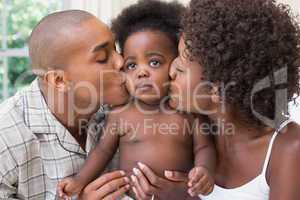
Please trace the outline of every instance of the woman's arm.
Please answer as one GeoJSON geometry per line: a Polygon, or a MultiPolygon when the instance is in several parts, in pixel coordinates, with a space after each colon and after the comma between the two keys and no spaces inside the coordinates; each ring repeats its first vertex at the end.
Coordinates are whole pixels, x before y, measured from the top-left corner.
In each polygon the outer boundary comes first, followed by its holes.
{"type": "Polygon", "coordinates": [[[300,130],[299,125],[291,124],[286,132],[280,134],[275,142],[273,150],[271,159],[269,165],[267,178],[269,183],[270,189],[270,200],[280,200],[284,199],[293,200],[300,200],[300,175],[299,171],[300,167],[300,130]]]}

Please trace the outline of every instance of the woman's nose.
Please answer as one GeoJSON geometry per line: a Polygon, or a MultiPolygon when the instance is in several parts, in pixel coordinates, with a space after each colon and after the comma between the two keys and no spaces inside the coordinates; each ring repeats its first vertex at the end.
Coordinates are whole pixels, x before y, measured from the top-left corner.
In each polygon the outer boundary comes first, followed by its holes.
{"type": "Polygon", "coordinates": [[[175,59],[171,65],[169,72],[169,75],[171,80],[175,80],[176,78],[177,73],[176,72],[176,61],[175,59]]]}
{"type": "Polygon", "coordinates": [[[115,52],[114,53],[114,58],[113,56],[114,62],[114,68],[119,71],[121,70],[124,64],[124,60],[123,58],[119,53],[115,52]]]}

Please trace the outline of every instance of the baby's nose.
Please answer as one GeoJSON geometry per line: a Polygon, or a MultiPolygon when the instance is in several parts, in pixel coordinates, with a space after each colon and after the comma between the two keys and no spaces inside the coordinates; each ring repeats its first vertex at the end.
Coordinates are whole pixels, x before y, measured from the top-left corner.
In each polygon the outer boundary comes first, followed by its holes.
{"type": "Polygon", "coordinates": [[[142,68],[142,69],[139,70],[138,74],[138,78],[150,77],[149,76],[149,72],[146,70],[142,68]]]}

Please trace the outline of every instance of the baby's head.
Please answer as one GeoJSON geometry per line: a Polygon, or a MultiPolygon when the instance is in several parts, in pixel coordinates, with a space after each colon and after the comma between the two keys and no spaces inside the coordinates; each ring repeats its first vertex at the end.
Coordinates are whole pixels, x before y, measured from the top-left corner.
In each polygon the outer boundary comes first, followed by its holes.
{"type": "Polygon", "coordinates": [[[179,39],[180,25],[180,19],[184,8],[181,4],[174,2],[170,3],[153,0],[142,0],[124,10],[112,23],[112,29],[116,36],[116,40],[119,44],[121,52],[125,60],[123,70],[127,77],[127,88],[129,92],[133,97],[142,101],[147,104],[156,104],[160,102],[163,97],[167,96],[168,91],[169,79],[168,73],[170,65],[175,57],[177,56],[177,48],[179,39]]]}

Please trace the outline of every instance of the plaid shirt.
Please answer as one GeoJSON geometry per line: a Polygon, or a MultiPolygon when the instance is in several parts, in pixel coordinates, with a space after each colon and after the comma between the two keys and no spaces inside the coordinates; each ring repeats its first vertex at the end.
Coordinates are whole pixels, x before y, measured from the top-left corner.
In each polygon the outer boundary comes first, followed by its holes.
{"type": "MultiPolygon", "coordinates": [[[[85,152],[68,131],[51,113],[42,95],[38,83],[36,79],[28,88],[17,94],[0,105],[0,199],[40,199],[47,200],[56,198],[56,188],[58,181],[66,177],[76,174],[82,166],[90,150],[95,147],[100,135],[98,131],[88,131],[86,147],[85,152]]],[[[98,127],[104,125],[101,123],[96,125],[98,127]]]]}

